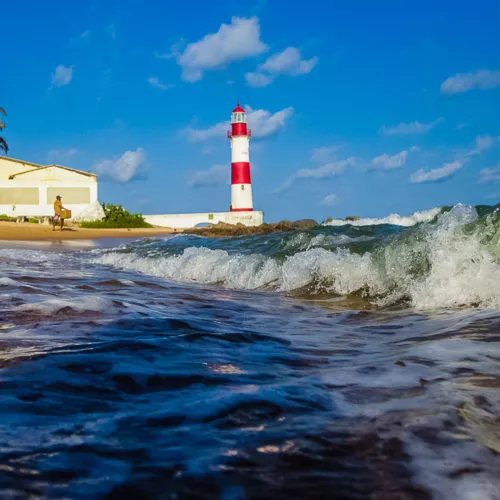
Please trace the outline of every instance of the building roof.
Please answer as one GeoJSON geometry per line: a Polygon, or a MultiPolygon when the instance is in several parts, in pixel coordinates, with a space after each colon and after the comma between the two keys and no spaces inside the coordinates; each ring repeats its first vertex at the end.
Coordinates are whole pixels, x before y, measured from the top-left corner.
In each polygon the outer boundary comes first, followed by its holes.
{"type": "Polygon", "coordinates": [[[18,176],[33,172],[34,171],[45,169],[52,167],[60,168],[72,172],[90,177],[94,177],[97,178],[97,175],[92,173],[68,167],[55,164],[45,165],[38,164],[5,156],[0,155],[0,159],[16,162],[21,164],[34,167],[32,169],[9,176],[9,179],[12,179],[18,176]]]}
{"type": "Polygon", "coordinates": [[[238,101],[236,109],[235,107],[232,112],[234,113],[239,112],[243,112],[244,114],[245,110],[240,106],[240,104],[238,101]]]}
{"type": "Polygon", "coordinates": [[[35,169],[45,167],[42,165],[31,162],[18,159],[6,156],[0,155],[0,159],[6,160],[18,163],[35,167],[35,169]]]}

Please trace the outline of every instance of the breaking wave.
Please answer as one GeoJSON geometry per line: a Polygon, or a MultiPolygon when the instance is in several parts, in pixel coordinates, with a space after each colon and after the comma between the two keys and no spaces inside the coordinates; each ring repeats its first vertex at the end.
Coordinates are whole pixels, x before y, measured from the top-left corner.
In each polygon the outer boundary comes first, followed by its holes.
{"type": "Polygon", "coordinates": [[[339,219],[334,219],[328,222],[325,222],[324,225],[329,226],[341,226],[345,225],[364,226],[387,224],[408,227],[424,222],[432,221],[442,210],[441,208],[434,208],[424,211],[418,211],[409,216],[402,216],[398,214],[390,214],[389,216],[382,218],[362,218],[358,220],[350,221],[339,219]]]}
{"type": "Polygon", "coordinates": [[[146,241],[124,246],[118,249],[96,251],[95,262],[123,269],[130,269],[171,281],[216,285],[239,289],[275,291],[306,298],[356,297],[381,308],[401,304],[421,309],[450,308],[465,306],[500,307],[500,211],[494,207],[474,207],[460,204],[450,209],[435,209],[406,218],[391,216],[385,219],[373,219],[371,225],[364,224],[369,218],[350,225],[335,226],[331,224],[303,232],[279,233],[223,239],[212,239],[181,235],[161,241],[146,241]],[[399,224],[385,222],[398,217],[399,224]]]}

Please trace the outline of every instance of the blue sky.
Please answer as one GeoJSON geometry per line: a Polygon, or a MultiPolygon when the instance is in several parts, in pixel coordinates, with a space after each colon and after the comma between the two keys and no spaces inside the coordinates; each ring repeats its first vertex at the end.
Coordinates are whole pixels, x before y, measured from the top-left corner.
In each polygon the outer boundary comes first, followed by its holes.
{"type": "Polygon", "coordinates": [[[500,3],[495,0],[470,2],[428,1],[352,1],[233,0],[174,2],[155,0],[19,1],[2,4],[2,63],[0,67],[0,104],[8,113],[5,135],[13,157],[43,163],[52,162],[99,173],[101,201],[121,203],[131,210],[146,213],[166,213],[228,210],[230,199],[230,149],[225,133],[230,113],[238,98],[248,110],[253,137],[250,150],[255,209],[264,210],[266,220],[338,217],[349,215],[380,216],[393,212],[405,214],[435,206],[458,203],[493,204],[500,202],[500,3]]]}

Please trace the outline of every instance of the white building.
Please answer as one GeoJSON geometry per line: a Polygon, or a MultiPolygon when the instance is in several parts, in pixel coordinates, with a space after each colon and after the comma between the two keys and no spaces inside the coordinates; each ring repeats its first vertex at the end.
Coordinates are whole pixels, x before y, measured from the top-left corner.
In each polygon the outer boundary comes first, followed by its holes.
{"type": "Polygon", "coordinates": [[[98,191],[97,176],[91,173],[53,164],[45,166],[0,155],[0,213],[12,217],[45,217],[52,216],[54,212],[53,205],[57,195],[62,197],[63,206],[71,210],[74,218],[83,213],[95,212],[98,204],[98,191]]]}

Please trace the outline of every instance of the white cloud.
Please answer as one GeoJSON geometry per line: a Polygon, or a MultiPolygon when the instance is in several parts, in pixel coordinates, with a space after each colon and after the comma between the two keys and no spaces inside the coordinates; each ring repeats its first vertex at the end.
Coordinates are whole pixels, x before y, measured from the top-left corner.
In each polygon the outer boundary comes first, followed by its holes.
{"type": "Polygon", "coordinates": [[[145,172],[145,154],[143,148],[139,148],[135,151],[126,151],[121,157],[110,160],[106,160],[99,163],[95,166],[95,172],[104,180],[106,180],[124,183],[143,176],[145,172]]]}
{"type": "Polygon", "coordinates": [[[320,166],[320,167],[309,169],[299,169],[295,175],[295,179],[303,179],[308,178],[321,179],[330,178],[342,175],[344,172],[346,167],[353,166],[355,162],[354,156],[347,159],[331,162],[320,166]]]}
{"type": "Polygon", "coordinates": [[[273,135],[283,128],[285,126],[286,122],[294,113],[294,108],[292,107],[285,108],[275,113],[261,109],[255,110],[246,105],[248,125],[252,132],[252,137],[265,137],[273,135]]]}
{"type": "Polygon", "coordinates": [[[338,145],[336,146],[320,147],[312,149],[311,155],[311,159],[316,162],[321,163],[325,163],[333,161],[336,157],[338,152],[342,147],[342,145],[338,145]]]}
{"type": "Polygon", "coordinates": [[[72,79],[74,66],[66,67],[63,65],[58,65],[54,73],[52,74],[52,78],[51,82],[53,86],[60,87],[66,85],[70,83],[72,79]]]}
{"type": "Polygon", "coordinates": [[[474,156],[483,152],[493,147],[496,143],[500,143],[500,136],[477,136],[475,140],[475,148],[466,153],[465,156],[468,157],[474,156]]]}
{"type": "Polygon", "coordinates": [[[321,204],[327,206],[334,206],[338,204],[339,204],[340,200],[339,196],[335,194],[331,193],[333,194],[329,194],[322,200],[321,204]]]}
{"type": "Polygon", "coordinates": [[[77,148],[62,148],[60,149],[52,149],[48,151],[47,156],[47,163],[55,163],[68,161],[72,157],[77,153],[77,148]]]}
{"type": "Polygon", "coordinates": [[[384,126],[381,128],[381,132],[387,135],[403,135],[420,134],[424,134],[428,132],[440,123],[444,121],[443,117],[427,124],[416,121],[409,123],[401,123],[395,126],[384,126]]]}
{"type": "MultiPolygon", "coordinates": [[[[286,108],[275,113],[263,109],[255,110],[246,105],[248,126],[252,131],[252,137],[259,138],[270,136],[276,133],[284,127],[288,118],[292,117],[294,110],[292,107],[286,108]]],[[[230,128],[230,121],[225,121],[214,125],[206,129],[188,129],[192,141],[203,141],[215,137],[223,137],[230,128]]]]}
{"type": "Polygon", "coordinates": [[[450,177],[458,170],[463,167],[463,163],[457,161],[453,161],[453,162],[445,164],[441,167],[426,172],[422,169],[419,170],[411,175],[410,180],[413,183],[434,182],[442,180],[450,177]]]}
{"type": "Polygon", "coordinates": [[[293,185],[296,180],[305,179],[317,179],[317,180],[333,178],[342,175],[347,167],[355,165],[355,157],[351,157],[346,159],[327,163],[316,168],[300,169],[290,177],[278,188],[274,192],[278,194],[285,192],[293,185]]]}
{"type": "Polygon", "coordinates": [[[485,182],[483,183],[492,182],[500,182],[500,164],[498,164],[498,166],[494,168],[490,168],[482,169],[480,172],[480,182],[485,182]]]}
{"type": "Polygon", "coordinates": [[[279,75],[284,75],[295,76],[310,73],[318,62],[318,58],[314,57],[308,60],[303,60],[299,50],[295,47],[289,47],[282,52],[271,55],[263,64],[259,65],[256,73],[246,73],[245,77],[248,85],[255,87],[260,87],[268,85],[279,75]]]}
{"type": "Polygon", "coordinates": [[[153,87],[164,91],[169,89],[173,87],[173,85],[169,84],[165,84],[160,81],[159,78],[155,77],[151,77],[146,81],[153,87]]]}
{"type": "Polygon", "coordinates": [[[177,55],[177,62],[183,68],[182,78],[186,81],[193,82],[201,80],[204,70],[217,70],[233,62],[256,56],[268,50],[268,46],[260,40],[260,25],[257,17],[245,18],[233,17],[230,24],[222,24],[216,33],[209,34],[198,41],[187,45],[183,52],[177,55]]]}
{"type": "Polygon", "coordinates": [[[214,137],[223,137],[227,132],[230,128],[230,121],[226,122],[221,122],[214,125],[206,129],[188,129],[189,134],[192,141],[204,141],[210,139],[214,137]]]}
{"type": "Polygon", "coordinates": [[[272,83],[275,77],[256,72],[249,72],[245,74],[245,78],[248,85],[252,87],[264,87],[272,83]]]}
{"type": "Polygon", "coordinates": [[[382,167],[385,169],[391,169],[403,167],[405,165],[408,155],[408,151],[405,150],[392,156],[386,155],[388,154],[383,154],[379,156],[372,159],[372,163],[377,166],[382,167]]]}
{"type": "Polygon", "coordinates": [[[184,39],[182,39],[172,45],[170,51],[167,53],[163,53],[155,52],[155,57],[159,59],[170,59],[179,57],[181,54],[182,49],[185,45],[185,43],[184,39]]]}
{"type": "Polygon", "coordinates": [[[310,73],[317,63],[318,58],[314,57],[308,60],[302,60],[299,49],[293,47],[289,47],[283,51],[283,52],[271,55],[258,69],[262,72],[266,72],[276,74],[283,74],[293,76],[310,73]]]}
{"type": "Polygon", "coordinates": [[[463,73],[458,73],[444,81],[441,85],[441,93],[449,95],[460,93],[464,93],[474,89],[478,89],[485,90],[500,87],[500,71],[480,70],[475,72],[463,73]]]}
{"type": "Polygon", "coordinates": [[[188,183],[191,187],[214,186],[229,184],[230,174],[230,170],[228,165],[224,165],[218,164],[219,165],[214,165],[208,169],[196,171],[190,175],[188,183]]]}

